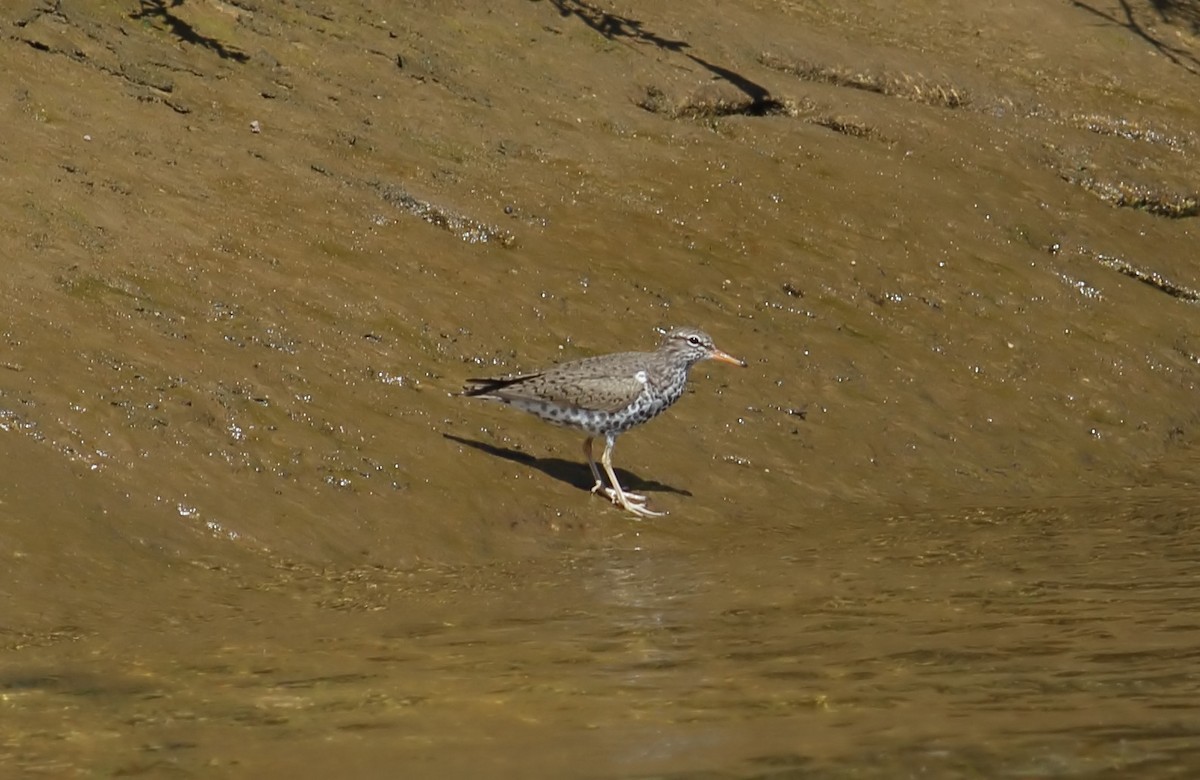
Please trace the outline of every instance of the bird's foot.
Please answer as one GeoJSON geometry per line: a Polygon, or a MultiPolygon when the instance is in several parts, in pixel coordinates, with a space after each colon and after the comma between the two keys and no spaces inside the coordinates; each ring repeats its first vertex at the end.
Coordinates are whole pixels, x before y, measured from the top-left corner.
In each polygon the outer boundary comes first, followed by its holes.
{"type": "Polygon", "coordinates": [[[618,504],[624,509],[636,515],[646,517],[659,517],[668,514],[665,512],[658,512],[649,509],[641,503],[637,503],[627,500],[631,494],[625,494],[625,500],[615,499],[613,504],[618,504]]]}
{"type": "Polygon", "coordinates": [[[641,504],[646,503],[647,499],[644,495],[633,493],[623,491],[619,493],[611,487],[607,487],[598,482],[592,489],[592,493],[601,493],[609,499],[614,504],[622,504],[622,496],[627,502],[641,504]]]}
{"type": "Polygon", "coordinates": [[[613,488],[605,486],[603,482],[598,480],[591,489],[592,494],[602,494],[615,504],[620,504],[622,495],[629,501],[639,503],[644,503],[648,500],[644,495],[623,491],[619,493],[613,488]]]}

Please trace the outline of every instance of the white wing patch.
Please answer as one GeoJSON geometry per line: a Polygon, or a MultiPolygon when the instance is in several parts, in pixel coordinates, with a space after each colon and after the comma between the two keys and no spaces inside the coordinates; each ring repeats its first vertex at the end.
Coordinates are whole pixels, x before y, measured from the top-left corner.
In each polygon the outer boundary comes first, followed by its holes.
{"type": "Polygon", "coordinates": [[[647,372],[643,370],[640,370],[635,373],[634,377],[638,382],[644,386],[648,383],[648,376],[647,372]]]}

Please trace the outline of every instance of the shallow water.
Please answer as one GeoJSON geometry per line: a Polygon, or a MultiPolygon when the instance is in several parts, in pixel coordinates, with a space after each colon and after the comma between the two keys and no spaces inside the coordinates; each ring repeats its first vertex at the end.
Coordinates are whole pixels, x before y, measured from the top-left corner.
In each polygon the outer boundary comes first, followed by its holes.
{"type": "Polygon", "coordinates": [[[429,776],[464,775],[483,767],[505,776],[976,776],[980,777],[1185,776],[1200,764],[1200,735],[1194,708],[1200,689],[1200,623],[1193,608],[1200,595],[1200,532],[1185,495],[1117,494],[1103,498],[920,514],[797,516],[751,535],[732,521],[702,528],[641,523],[607,512],[599,536],[547,558],[430,570],[281,571],[273,582],[209,584],[209,606],[162,619],[131,618],[129,635],[10,651],[0,682],[6,714],[0,756],[9,766],[54,774],[293,771],[308,777],[341,770],[368,776],[401,765],[429,776]],[[143,653],[136,634],[157,623],[143,653]]]}

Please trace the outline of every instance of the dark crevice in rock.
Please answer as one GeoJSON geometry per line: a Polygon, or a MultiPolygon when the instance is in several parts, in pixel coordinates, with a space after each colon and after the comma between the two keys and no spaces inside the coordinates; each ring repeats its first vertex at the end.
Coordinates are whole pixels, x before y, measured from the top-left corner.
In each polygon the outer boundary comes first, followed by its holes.
{"type": "Polygon", "coordinates": [[[446,208],[415,197],[399,186],[374,181],[371,185],[383,200],[394,206],[415,216],[430,224],[441,228],[455,235],[465,242],[474,244],[494,243],[506,248],[511,248],[516,245],[516,236],[509,231],[482,223],[446,208]]]}
{"type": "Polygon", "coordinates": [[[1061,173],[1063,180],[1080,187],[1113,206],[1138,209],[1157,216],[1178,219],[1197,216],[1200,212],[1200,197],[1193,193],[1187,194],[1168,192],[1124,181],[1110,181],[1088,176],[1080,176],[1069,173],[1061,173]]]}
{"type": "Polygon", "coordinates": [[[855,89],[945,108],[963,108],[969,104],[970,100],[965,90],[948,84],[941,84],[919,76],[903,73],[870,73],[848,68],[814,63],[801,59],[790,59],[769,53],[759,55],[759,63],[771,69],[791,75],[802,80],[855,89]]]}
{"type": "Polygon", "coordinates": [[[877,140],[884,140],[877,130],[870,126],[852,119],[828,115],[814,117],[809,120],[811,123],[850,137],[877,140]]]}
{"type": "Polygon", "coordinates": [[[1081,254],[1089,257],[1104,267],[1111,269],[1145,284],[1176,299],[1190,303],[1200,303],[1200,291],[1172,281],[1166,278],[1157,272],[1139,267],[1121,258],[1081,249],[1081,254]]]}
{"type": "Polygon", "coordinates": [[[643,95],[635,103],[645,110],[672,118],[707,119],[736,115],[758,117],[774,115],[794,115],[794,111],[786,102],[776,98],[765,92],[761,95],[753,96],[721,84],[708,84],[683,97],[670,98],[658,87],[648,87],[643,95]]]}

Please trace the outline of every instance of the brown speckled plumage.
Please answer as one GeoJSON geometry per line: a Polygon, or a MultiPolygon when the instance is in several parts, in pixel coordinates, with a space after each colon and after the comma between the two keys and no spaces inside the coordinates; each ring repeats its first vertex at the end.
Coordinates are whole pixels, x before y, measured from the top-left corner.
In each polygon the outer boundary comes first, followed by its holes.
{"type": "Polygon", "coordinates": [[[541,371],[517,376],[488,379],[468,379],[464,395],[500,401],[533,414],[547,421],[585,431],[584,451],[596,482],[592,492],[602,491],[625,509],[641,515],[657,515],[641,504],[645,498],[622,491],[611,468],[611,455],[616,436],[655,417],[680,398],[685,389],[689,369],[701,360],[713,359],[745,366],[744,362],[716,348],[708,334],[693,328],[676,328],[667,333],[657,351],[616,353],[563,363],[541,371]],[[606,489],[591,453],[592,438],[603,435],[607,444],[602,459],[612,487],[606,489]]]}

